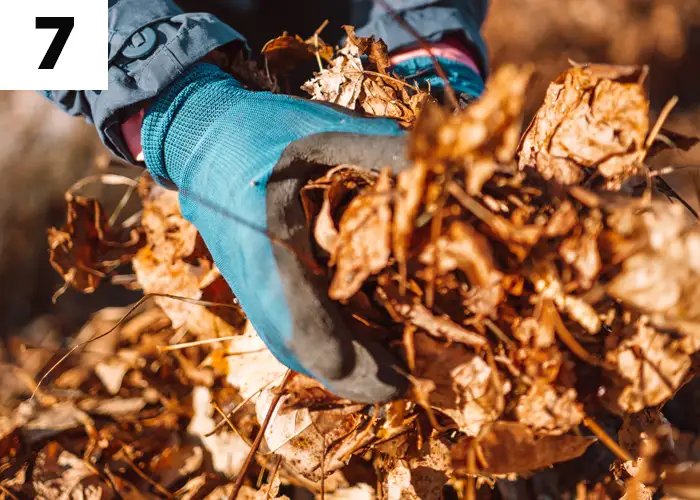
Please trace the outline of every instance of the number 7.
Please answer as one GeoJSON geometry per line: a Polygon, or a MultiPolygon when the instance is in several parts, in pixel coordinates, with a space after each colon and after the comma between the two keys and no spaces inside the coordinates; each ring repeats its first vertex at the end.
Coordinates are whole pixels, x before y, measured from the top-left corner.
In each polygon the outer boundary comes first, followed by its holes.
{"type": "Polygon", "coordinates": [[[74,27],[74,17],[36,17],[36,29],[56,29],[58,30],[43,59],[38,69],[53,69],[74,27]]]}

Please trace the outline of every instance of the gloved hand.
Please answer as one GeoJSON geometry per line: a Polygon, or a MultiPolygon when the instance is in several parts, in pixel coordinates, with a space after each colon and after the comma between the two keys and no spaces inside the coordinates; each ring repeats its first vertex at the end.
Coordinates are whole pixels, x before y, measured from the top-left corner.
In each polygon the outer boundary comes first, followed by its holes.
{"type": "Polygon", "coordinates": [[[181,213],[197,227],[218,266],[261,338],[282,363],[294,370],[316,378],[337,395],[360,402],[378,402],[400,397],[408,383],[397,369],[399,362],[382,346],[372,340],[356,338],[340,317],[337,304],[327,297],[328,279],[316,274],[287,249],[271,243],[264,234],[213,209],[216,205],[288,242],[302,254],[310,255],[310,241],[298,191],[310,179],[320,176],[331,166],[347,163],[373,168],[390,166],[397,170],[405,167],[403,131],[391,120],[359,117],[345,110],[288,96],[244,90],[238,82],[214,66],[200,63],[192,67],[147,108],[141,130],[146,166],[157,179],[174,184],[180,191],[181,213]]]}
{"type": "Polygon", "coordinates": [[[237,81],[213,65],[197,63],[147,108],[141,130],[146,166],[155,177],[179,187],[182,215],[197,227],[218,266],[257,331],[272,352],[284,365],[320,380],[337,395],[361,402],[383,401],[400,396],[407,383],[394,369],[398,361],[377,343],[356,340],[339,317],[336,304],[327,297],[328,281],[310,271],[287,249],[274,246],[265,235],[214,210],[215,205],[286,240],[308,254],[309,236],[305,230],[298,188],[330,166],[349,162],[370,167],[403,162],[401,128],[392,120],[361,118],[334,107],[288,96],[244,90],[237,81]]]}

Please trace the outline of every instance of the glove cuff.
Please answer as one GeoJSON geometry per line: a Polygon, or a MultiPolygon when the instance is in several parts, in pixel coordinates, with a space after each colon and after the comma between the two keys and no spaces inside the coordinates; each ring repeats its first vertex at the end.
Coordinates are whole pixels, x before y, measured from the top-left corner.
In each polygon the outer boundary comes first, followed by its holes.
{"type": "MultiPolygon", "coordinates": [[[[392,66],[391,70],[411,83],[415,81],[422,87],[426,87],[429,83],[431,90],[444,91],[445,86],[443,81],[436,72],[430,57],[426,56],[421,56],[408,59],[392,66]]],[[[460,62],[442,57],[437,57],[451,85],[458,94],[464,93],[476,97],[480,96],[484,89],[484,83],[480,74],[473,68],[460,62]]]]}
{"type": "Polygon", "coordinates": [[[183,178],[188,165],[196,153],[197,147],[210,124],[214,122],[225,109],[232,96],[231,91],[238,92],[243,88],[239,82],[216,66],[208,63],[198,63],[188,69],[146,109],[141,131],[141,138],[146,166],[154,178],[162,185],[179,186],[183,178]]]}

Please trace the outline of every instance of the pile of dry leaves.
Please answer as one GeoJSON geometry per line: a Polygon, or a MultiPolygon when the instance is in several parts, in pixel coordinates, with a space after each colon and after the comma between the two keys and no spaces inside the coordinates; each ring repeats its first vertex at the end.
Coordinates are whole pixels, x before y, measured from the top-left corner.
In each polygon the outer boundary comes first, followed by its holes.
{"type": "MultiPolygon", "coordinates": [[[[488,487],[582,455],[598,439],[618,457],[608,482],[594,486],[596,498],[648,498],[660,491],[680,497],[693,494],[699,468],[692,436],[675,435],[660,410],[694,374],[700,342],[700,229],[684,207],[653,194],[660,178],[643,164],[663,130],[649,126],[643,67],[575,66],[551,84],[543,106],[521,138],[521,112],[531,71],[504,66],[493,75],[481,100],[454,112],[431,102],[426,93],[391,75],[381,42],[356,38],[350,30],[347,44],[335,55],[318,39],[280,38],[266,48],[270,66],[288,59],[275,51],[293,51],[330,62],[304,87],[314,97],[413,125],[409,138],[410,168],[399,173],[340,165],[307,185],[301,193],[318,262],[328,267],[330,295],[357,320],[357,330],[376,332],[402,360],[413,390],[406,399],[372,407],[338,399],[313,380],[288,372],[275,360],[246,321],[193,226],[180,217],[176,195],[142,178],[138,187],[144,211],[119,225],[110,222],[97,201],[70,192],[68,224],[49,233],[52,263],[71,287],[90,292],[102,278],[142,288],[155,305],[143,305],[125,321],[123,310],[102,310],[82,331],[74,345],[108,332],[82,349],[49,354],[19,344],[8,351],[14,363],[2,365],[3,380],[14,380],[4,392],[0,421],[0,494],[9,498],[228,498],[238,477],[244,482],[238,498],[274,498],[299,487],[330,499],[439,499],[446,485],[461,497],[505,498],[507,487],[492,491],[488,487]],[[263,439],[252,466],[243,465],[261,429],[263,439]],[[118,275],[128,261],[135,275],[118,275]]],[[[587,498],[583,481],[577,495],[587,498]]]]}

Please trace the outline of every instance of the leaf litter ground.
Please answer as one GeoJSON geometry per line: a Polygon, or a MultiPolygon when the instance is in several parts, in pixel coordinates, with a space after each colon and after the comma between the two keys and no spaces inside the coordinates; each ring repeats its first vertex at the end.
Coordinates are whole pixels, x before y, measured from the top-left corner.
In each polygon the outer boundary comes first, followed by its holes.
{"type": "MultiPolygon", "coordinates": [[[[268,70],[279,75],[290,70],[289,59],[318,59],[321,70],[302,87],[315,99],[397,119],[408,128],[411,168],[396,175],[378,164],[376,172],[339,164],[301,191],[317,263],[328,270],[329,296],[337,301],[358,334],[380,337],[403,361],[412,389],[405,399],[381,405],[364,405],[338,399],[313,380],[286,371],[267,350],[239,308],[194,227],[180,216],[176,195],[143,178],[137,187],[144,210],[121,225],[110,223],[98,201],[69,192],[67,225],[48,231],[52,263],[70,287],[89,293],[104,279],[141,288],[152,300],[131,311],[115,307],[97,313],[76,338],[74,345],[101,336],[67,356],[11,342],[3,369],[3,411],[0,415],[0,494],[9,498],[228,498],[242,480],[238,498],[276,498],[299,487],[330,499],[439,499],[446,487],[461,497],[507,497],[505,482],[580,456],[598,439],[616,455],[609,478],[588,486],[596,498],[649,498],[657,492],[683,497],[694,493],[698,467],[686,439],[671,430],[660,410],[695,375],[700,332],[700,231],[686,208],[659,195],[660,177],[644,165],[652,147],[667,135],[649,124],[644,67],[575,66],[552,83],[536,117],[522,135],[521,113],[531,71],[507,65],[490,77],[484,97],[462,110],[450,111],[436,104],[426,91],[391,74],[382,41],[357,38],[349,27],[347,43],[335,53],[316,35],[307,40],[285,35],[265,46],[268,70]],[[243,466],[264,420],[262,444],[251,467],[243,466]],[[130,262],[134,275],[123,276],[123,264],[130,262]]],[[[276,86],[276,78],[235,61],[236,73],[276,86]]],[[[582,473],[578,496],[585,499],[588,478],[582,473]]]]}

